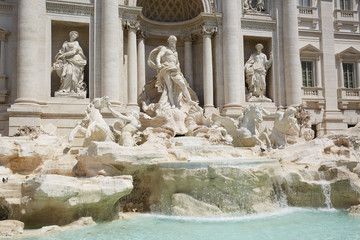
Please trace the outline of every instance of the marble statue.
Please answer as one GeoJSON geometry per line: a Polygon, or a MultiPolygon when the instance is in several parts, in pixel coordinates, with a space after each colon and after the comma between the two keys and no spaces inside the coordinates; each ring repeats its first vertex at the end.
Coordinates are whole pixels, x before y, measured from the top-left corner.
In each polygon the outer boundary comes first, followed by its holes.
{"type": "Polygon", "coordinates": [[[300,131],[300,128],[295,117],[296,109],[292,107],[290,107],[285,110],[285,112],[279,112],[271,113],[263,109],[263,113],[268,116],[271,117],[275,117],[274,124],[271,134],[269,136],[270,140],[272,144],[273,148],[284,148],[286,145],[286,136],[288,135],[292,135],[297,136],[299,131],[300,131]]]}
{"type": "Polygon", "coordinates": [[[84,144],[85,146],[89,145],[91,141],[115,141],[115,136],[113,132],[104,119],[100,111],[109,104],[109,97],[105,96],[101,98],[95,98],[87,107],[85,112],[85,116],[83,120],[79,122],[71,132],[69,136],[69,142],[72,142],[76,134],[80,133],[84,135],[85,139],[84,144]]]}
{"type": "Polygon", "coordinates": [[[137,141],[137,135],[135,135],[138,131],[138,130],[141,126],[141,124],[139,120],[139,114],[136,112],[132,112],[126,115],[124,115],[114,110],[111,106],[110,102],[107,103],[107,108],[109,109],[113,116],[117,118],[118,119],[114,122],[112,130],[116,133],[119,137],[118,143],[123,146],[130,147],[135,146],[137,141]]]}
{"type": "Polygon", "coordinates": [[[84,78],[84,68],[87,63],[87,59],[83,52],[82,48],[76,40],[79,35],[77,31],[71,31],[69,35],[70,37],[70,41],[65,41],[62,46],[62,47],[56,55],[55,57],[55,61],[53,64],[52,69],[56,71],[57,74],[60,78],[61,85],[59,91],[55,92],[55,96],[72,96],[82,98],[86,98],[86,84],[83,82],[84,78]]]}
{"type": "Polygon", "coordinates": [[[243,4],[243,8],[245,13],[260,13],[264,11],[265,11],[265,0],[257,0],[256,4],[255,1],[253,4],[253,0],[244,0],[243,4]]]}
{"type": "Polygon", "coordinates": [[[157,70],[157,81],[156,86],[162,93],[159,103],[162,104],[169,103],[170,106],[180,108],[183,101],[185,101],[190,104],[196,104],[191,98],[188,88],[188,84],[184,76],[181,71],[176,48],[177,38],[173,35],[168,38],[169,47],[163,46],[159,46],[153,50],[151,52],[149,56],[148,61],[149,66],[157,70]]]}
{"type": "Polygon", "coordinates": [[[265,96],[266,90],[266,74],[272,63],[272,54],[270,54],[270,59],[268,60],[266,54],[262,53],[262,49],[264,48],[262,44],[257,44],[255,47],[257,51],[251,55],[247,62],[246,61],[245,68],[246,82],[248,86],[248,90],[249,92],[247,98],[248,101],[267,101],[271,102],[271,100],[265,96]]]}
{"type": "Polygon", "coordinates": [[[77,124],[70,134],[69,138],[69,142],[73,141],[76,134],[80,133],[84,135],[85,139],[84,145],[86,146],[90,144],[91,141],[108,141],[117,142],[121,145],[126,147],[135,146],[137,137],[136,134],[141,125],[139,119],[139,113],[131,113],[127,115],[124,115],[116,111],[111,107],[111,103],[109,101],[109,97],[105,96],[101,98],[95,98],[88,106],[85,112],[85,118],[77,124]],[[111,127],[105,121],[101,113],[101,110],[106,107],[107,107],[114,117],[117,119],[111,127]]]}
{"type": "Polygon", "coordinates": [[[259,144],[261,151],[271,148],[270,138],[269,140],[268,133],[262,127],[263,118],[262,117],[263,108],[258,104],[251,104],[246,108],[245,108],[240,116],[236,122],[233,118],[225,117],[216,117],[216,121],[221,123],[233,138],[233,142],[234,146],[239,147],[253,147],[259,144]]]}
{"type": "Polygon", "coordinates": [[[271,102],[271,100],[265,96],[266,90],[266,74],[272,63],[272,54],[270,54],[270,59],[268,60],[266,54],[262,53],[262,49],[264,48],[262,44],[257,44],[255,47],[257,51],[251,55],[247,62],[246,61],[245,68],[246,82],[248,86],[248,90],[249,92],[247,98],[248,101],[267,101],[271,102]]]}

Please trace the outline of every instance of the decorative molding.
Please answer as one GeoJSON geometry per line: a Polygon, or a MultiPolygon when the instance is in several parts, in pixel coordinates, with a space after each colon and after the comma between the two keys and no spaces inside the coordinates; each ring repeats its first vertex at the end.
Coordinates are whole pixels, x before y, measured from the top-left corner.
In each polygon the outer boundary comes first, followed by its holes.
{"type": "Polygon", "coordinates": [[[211,37],[217,33],[217,27],[211,26],[207,26],[205,23],[202,27],[202,29],[201,34],[204,35],[209,35],[211,37]]]}
{"type": "Polygon", "coordinates": [[[124,28],[129,30],[133,30],[137,31],[140,30],[140,22],[138,21],[127,20],[123,22],[124,28]]]}
{"type": "Polygon", "coordinates": [[[140,39],[147,39],[149,36],[150,35],[146,32],[142,30],[139,30],[137,33],[137,38],[140,39]]]}
{"type": "Polygon", "coordinates": [[[263,21],[246,19],[242,19],[241,24],[242,29],[252,30],[269,31],[275,31],[276,27],[276,21],[271,20],[269,21],[263,21]]]}
{"type": "Polygon", "coordinates": [[[180,38],[185,42],[193,42],[196,38],[197,37],[193,34],[191,33],[185,33],[181,35],[180,34],[180,38]]]}
{"type": "Polygon", "coordinates": [[[52,13],[68,15],[88,16],[93,16],[94,14],[94,7],[95,6],[91,5],[68,3],[61,3],[57,2],[47,1],[46,3],[46,7],[47,13],[52,13]]]}
{"type": "Polygon", "coordinates": [[[138,21],[138,19],[141,13],[142,9],[142,7],[137,7],[123,6],[119,6],[119,17],[122,18],[124,19],[122,20],[138,21]]]}
{"type": "Polygon", "coordinates": [[[0,3],[0,12],[2,12],[7,13],[12,12],[13,8],[14,7],[10,4],[2,3],[0,3]]]}

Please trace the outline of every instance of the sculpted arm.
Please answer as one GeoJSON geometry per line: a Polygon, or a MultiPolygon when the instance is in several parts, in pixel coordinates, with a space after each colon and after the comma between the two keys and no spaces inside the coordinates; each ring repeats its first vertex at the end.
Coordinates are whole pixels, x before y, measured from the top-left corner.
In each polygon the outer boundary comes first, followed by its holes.
{"type": "Polygon", "coordinates": [[[274,117],[279,117],[280,113],[274,112],[276,113],[272,113],[264,109],[262,109],[262,113],[263,112],[265,116],[274,117]]]}
{"type": "Polygon", "coordinates": [[[271,51],[269,60],[266,60],[266,65],[265,63],[266,69],[267,70],[271,67],[273,60],[273,56],[272,51],[271,51]]]}
{"type": "Polygon", "coordinates": [[[158,68],[158,69],[162,68],[161,58],[164,56],[166,48],[164,47],[162,47],[156,57],[156,64],[158,68]]]}
{"type": "Polygon", "coordinates": [[[119,119],[123,120],[127,122],[131,122],[131,119],[128,117],[116,111],[112,108],[110,102],[107,106],[107,107],[113,115],[115,117],[119,119]]]}

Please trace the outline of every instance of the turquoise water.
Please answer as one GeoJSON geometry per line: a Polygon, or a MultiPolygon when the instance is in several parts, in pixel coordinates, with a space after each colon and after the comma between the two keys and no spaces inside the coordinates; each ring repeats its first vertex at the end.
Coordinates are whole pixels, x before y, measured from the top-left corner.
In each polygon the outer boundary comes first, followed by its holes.
{"type": "Polygon", "coordinates": [[[156,240],[258,240],[281,240],[285,239],[294,240],[348,240],[360,240],[360,217],[349,217],[345,211],[337,210],[310,209],[298,208],[284,208],[275,213],[249,215],[236,217],[197,218],[195,217],[174,217],[159,215],[148,214],[132,217],[131,219],[114,221],[109,223],[103,223],[90,227],[85,227],[80,229],[36,238],[44,240],[63,239],[88,239],[97,239],[156,240]]]}

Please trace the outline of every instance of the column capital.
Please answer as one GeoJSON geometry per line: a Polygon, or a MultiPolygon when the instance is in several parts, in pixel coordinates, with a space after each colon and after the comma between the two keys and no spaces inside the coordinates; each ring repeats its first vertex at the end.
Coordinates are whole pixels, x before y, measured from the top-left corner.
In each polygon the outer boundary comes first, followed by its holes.
{"type": "Polygon", "coordinates": [[[127,20],[123,22],[124,28],[129,30],[133,30],[137,31],[140,30],[140,23],[139,21],[131,20],[127,20]]]}
{"type": "Polygon", "coordinates": [[[140,39],[147,39],[149,37],[149,33],[144,31],[140,29],[141,30],[138,30],[137,34],[137,38],[140,39]]]}
{"type": "Polygon", "coordinates": [[[181,35],[180,34],[180,38],[185,42],[193,42],[196,38],[196,36],[194,34],[190,33],[186,33],[181,35]]]}
{"type": "Polygon", "coordinates": [[[217,27],[215,26],[209,26],[203,25],[202,28],[201,34],[204,36],[209,36],[211,37],[217,33],[217,27]]]}

